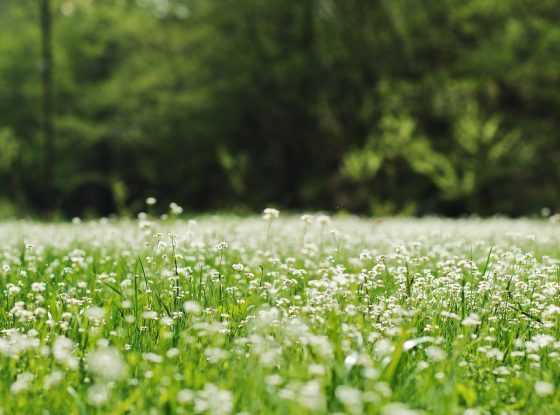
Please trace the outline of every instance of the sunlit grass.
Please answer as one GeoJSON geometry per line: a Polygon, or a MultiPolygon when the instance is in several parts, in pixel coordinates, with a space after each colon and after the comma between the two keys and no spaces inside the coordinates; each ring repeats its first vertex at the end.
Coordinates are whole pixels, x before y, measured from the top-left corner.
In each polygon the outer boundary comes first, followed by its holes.
{"type": "Polygon", "coordinates": [[[322,215],[281,218],[275,210],[266,210],[262,218],[203,217],[197,221],[157,220],[143,214],[138,221],[103,221],[53,225],[18,222],[0,224],[0,406],[2,414],[175,414],[206,413],[215,414],[328,413],[415,414],[558,413],[560,406],[557,384],[560,379],[560,315],[559,225],[548,222],[517,220],[373,220],[348,217],[335,219],[322,215]]]}

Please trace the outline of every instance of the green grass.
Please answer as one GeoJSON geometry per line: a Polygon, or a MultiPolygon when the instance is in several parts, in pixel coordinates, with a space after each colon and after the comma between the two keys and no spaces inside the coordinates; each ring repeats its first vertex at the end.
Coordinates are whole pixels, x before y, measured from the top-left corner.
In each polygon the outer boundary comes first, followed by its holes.
{"type": "Polygon", "coordinates": [[[265,218],[204,217],[196,221],[155,220],[90,222],[54,225],[17,222],[0,224],[0,414],[287,414],[336,413],[359,414],[560,414],[560,291],[560,226],[542,221],[514,220],[375,220],[352,218],[276,218],[273,211],[265,218]]]}

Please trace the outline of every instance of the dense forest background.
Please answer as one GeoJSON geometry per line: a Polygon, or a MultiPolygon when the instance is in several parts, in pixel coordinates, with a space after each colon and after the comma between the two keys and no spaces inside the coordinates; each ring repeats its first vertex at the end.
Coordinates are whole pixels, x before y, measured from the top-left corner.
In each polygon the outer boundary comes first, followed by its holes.
{"type": "Polygon", "coordinates": [[[56,214],[75,215],[133,213],[140,209],[146,196],[156,196],[164,207],[173,200],[190,210],[256,210],[270,204],[293,210],[340,210],[368,214],[532,214],[560,207],[560,0],[0,0],[0,214],[56,214]]]}

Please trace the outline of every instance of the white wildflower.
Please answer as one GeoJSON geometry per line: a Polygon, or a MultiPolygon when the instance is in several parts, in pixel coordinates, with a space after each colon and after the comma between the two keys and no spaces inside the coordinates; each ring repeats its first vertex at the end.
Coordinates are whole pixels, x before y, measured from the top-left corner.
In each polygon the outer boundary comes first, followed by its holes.
{"type": "Polygon", "coordinates": [[[197,302],[193,301],[187,301],[183,303],[183,307],[184,311],[188,314],[193,314],[195,315],[200,313],[201,311],[201,307],[197,302]]]}
{"type": "Polygon", "coordinates": [[[171,202],[169,206],[172,214],[175,215],[179,215],[183,213],[183,209],[181,206],[174,202],[171,202]]]}
{"type": "Polygon", "coordinates": [[[107,385],[102,383],[100,384],[95,384],[90,387],[87,392],[87,399],[89,403],[93,406],[98,407],[102,406],[108,401],[110,397],[110,393],[109,389],[107,385]]]}
{"type": "Polygon", "coordinates": [[[11,385],[10,390],[13,394],[17,394],[26,390],[30,388],[31,384],[34,379],[34,375],[29,372],[23,372],[17,376],[16,381],[11,385]]]}
{"type": "Polygon", "coordinates": [[[233,395],[227,390],[221,389],[213,384],[206,384],[203,390],[200,391],[196,394],[194,410],[198,413],[207,412],[211,415],[226,415],[232,412],[233,408],[233,395]]]}
{"type": "Polygon", "coordinates": [[[146,320],[157,320],[158,318],[158,313],[155,311],[151,310],[147,310],[142,313],[142,317],[146,320]]]}
{"type": "Polygon", "coordinates": [[[444,360],[447,356],[445,352],[440,348],[436,346],[430,346],[425,349],[426,354],[431,361],[440,361],[444,360]]]}
{"type": "Polygon", "coordinates": [[[56,370],[51,373],[45,377],[43,384],[44,390],[48,390],[57,385],[64,380],[65,375],[64,372],[56,370]]]}
{"type": "Polygon", "coordinates": [[[189,389],[181,389],[177,394],[177,398],[176,398],[179,403],[184,404],[192,402],[195,396],[193,391],[189,389]]]}
{"type": "Polygon", "coordinates": [[[105,315],[105,312],[103,308],[95,306],[92,306],[87,308],[85,313],[87,318],[93,322],[98,323],[102,321],[105,315]]]}
{"type": "Polygon", "coordinates": [[[267,208],[263,210],[262,218],[267,221],[270,221],[278,218],[280,214],[279,210],[272,208],[267,208]]]}
{"type": "Polygon", "coordinates": [[[126,369],[126,365],[119,352],[114,347],[102,347],[91,353],[87,357],[87,367],[89,371],[100,378],[108,380],[119,380],[125,373],[126,369]]]}
{"type": "Polygon", "coordinates": [[[151,352],[147,353],[144,353],[142,356],[144,360],[153,363],[161,363],[163,360],[163,358],[159,355],[155,353],[151,352]]]}
{"type": "Polygon", "coordinates": [[[331,220],[332,219],[328,216],[323,214],[319,215],[316,218],[317,223],[322,226],[326,226],[326,225],[330,224],[331,220]]]}
{"type": "Polygon", "coordinates": [[[534,386],[535,393],[539,396],[542,397],[548,396],[553,394],[555,389],[553,384],[543,381],[537,381],[534,386]]]}
{"type": "Polygon", "coordinates": [[[382,415],[419,415],[419,412],[415,410],[411,409],[405,405],[401,403],[391,403],[382,408],[382,415]]]}
{"type": "Polygon", "coordinates": [[[43,282],[34,282],[33,284],[32,282],[31,288],[33,292],[44,292],[46,289],[46,284],[43,282]]]}
{"type": "Polygon", "coordinates": [[[468,316],[462,321],[462,325],[465,326],[469,327],[470,326],[476,326],[481,324],[481,322],[480,318],[477,314],[473,313],[468,316]]]}
{"type": "Polygon", "coordinates": [[[74,346],[71,340],[64,336],[58,336],[55,341],[52,348],[54,358],[58,362],[70,369],[76,369],[78,366],[78,360],[74,355],[73,357],[72,351],[74,346]]]}
{"type": "Polygon", "coordinates": [[[326,407],[326,399],[322,391],[320,383],[315,380],[313,380],[306,383],[300,388],[298,396],[298,402],[303,406],[308,409],[312,411],[323,411],[326,407]]]}
{"type": "Polygon", "coordinates": [[[363,412],[363,404],[362,393],[360,390],[344,385],[336,387],[335,394],[337,398],[345,407],[350,413],[355,414],[359,414],[363,412]]]}

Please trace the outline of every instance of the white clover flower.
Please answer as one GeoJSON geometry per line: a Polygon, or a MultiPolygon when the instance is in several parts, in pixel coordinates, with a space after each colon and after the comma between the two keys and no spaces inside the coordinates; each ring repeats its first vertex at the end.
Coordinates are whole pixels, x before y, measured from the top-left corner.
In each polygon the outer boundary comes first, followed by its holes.
{"type": "Polygon", "coordinates": [[[74,345],[71,340],[64,336],[58,336],[55,341],[52,349],[55,360],[70,369],[76,369],[78,366],[78,360],[72,353],[74,345]]]}
{"type": "Polygon", "coordinates": [[[43,282],[34,282],[33,284],[32,282],[31,288],[33,292],[44,292],[46,289],[46,284],[43,282]]]}
{"type": "Polygon", "coordinates": [[[316,218],[317,223],[322,226],[325,226],[331,223],[331,219],[329,216],[322,214],[320,216],[319,214],[316,218]]]}
{"type": "Polygon", "coordinates": [[[545,334],[540,334],[532,337],[531,341],[536,347],[536,349],[540,349],[548,347],[556,341],[555,337],[545,334]]]}
{"type": "Polygon", "coordinates": [[[61,371],[55,370],[44,378],[43,386],[45,390],[48,390],[57,385],[64,380],[65,374],[61,371]]]}
{"type": "Polygon", "coordinates": [[[156,204],[157,203],[157,199],[154,197],[149,197],[147,198],[146,198],[145,202],[148,206],[152,206],[156,204]]]}
{"type": "Polygon", "coordinates": [[[173,318],[166,316],[161,319],[161,324],[168,327],[172,326],[174,323],[174,322],[173,318]]]}
{"type": "Polygon", "coordinates": [[[335,391],[335,395],[339,401],[343,404],[348,411],[353,414],[361,414],[363,411],[363,401],[362,392],[358,389],[343,385],[337,387],[335,391]]]}
{"type": "Polygon", "coordinates": [[[215,249],[218,251],[223,251],[227,249],[229,245],[226,241],[221,241],[216,244],[215,249]]]}
{"type": "Polygon", "coordinates": [[[494,360],[501,361],[503,358],[504,354],[505,353],[500,350],[496,348],[491,348],[486,351],[487,358],[496,359],[494,360]]]}
{"type": "Polygon", "coordinates": [[[167,350],[166,355],[167,358],[173,358],[177,357],[180,353],[179,349],[175,348],[170,348],[172,349],[167,350]]]}
{"type": "Polygon", "coordinates": [[[392,353],[394,349],[394,346],[390,340],[383,338],[376,342],[376,343],[374,347],[375,354],[381,357],[386,356],[392,353]]]}
{"type": "Polygon", "coordinates": [[[100,384],[95,384],[90,387],[87,392],[87,399],[89,404],[93,406],[98,407],[103,406],[110,398],[110,393],[109,389],[107,385],[102,383],[98,383],[100,384]]]}
{"type": "Polygon", "coordinates": [[[39,347],[40,343],[39,339],[35,337],[20,333],[14,330],[9,330],[4,337],[0,337],[0,354],[13,358],[17,359],[21,354],[29,350],[35,349],[39,347]]]}
{"type": "Polygon", "coordinates": [[[32,373],[28,372],[23,372],[17,376],[16,381],[10,386],[10,390],[13,394],[17,394],[29,389],[31,384],[35,377],[32,373]]]}
{"type": "Polygon", "coordinates": [[[277,386],[281,385],[283,381],[282,377],[276,374],[272,375],[270,375],[265,378],[265,383],[270,386],[277,386]]]}
{"type": "Polygon", "coordinates": [[[417,370],[420,371],[421,371],[429,367],[430,366],[429,363],[423,360],[421,361],[419,361],[417,365],[417,370]]]}
{"type": "Polygon", "coordinates": [[[100,378],[107,380],[118,380],[126,373],[126,365],[119,352],[114,347],[102,347],[87,355],[87,367],[89,371],[100,378]]]}
{"type": "Polygon", "coordinates": [[[537,381],[534,386],[535,393],[539,396],[542,397],[549,396],[553,394],[555,389],[553,384],[543,381],[537,381]]]}
{"type": "Polygon", "coordinates": [[[233,409],[233,397],[230,391],[219,388],[213,384],[210,383],[205,385],[204,389],[200,391],[196,394],[194,410],[198,413],[207,412],[211,415],[226,415],[231,413],[233,409]]]}
{"type": "Polygon", "coordinates": [[[264,308],[259,310],[256,314],[254,322],[257,329],[264,329],[269,326],[273,324],[278,323],[281,314],[279,309],[275,307],[271,307],[269,308],[264,308]]]}
{"type": "Polygon", "coordinates": [[[443,311],[439,314],[443,317],[448,318],[455,320],[460,320],[460,316],[455,313],[450,312],[446,311],[443,311]]]}
{"type": "Polygon", "coordinates": [[[370,260],[372,257],[371,252],[365,250],[361,252],[359,256],[359,259],[363,261],[370,260]]]}
{"type": "Polygon", "coordinates": [[[41,307],[38,307],[33,310],[33,312],[34,314],[39,317],[43,317],[47,315],[47,311],[45,308],[41,307]]]}
{"type": "Polygon", "coordinates": [[[226,351],[220,348],[207,348],[204,353],[206,358],[209,362],[214,364],[226,359],[228,357],[229,353],[226,351]]]}
{"type": "Polygon", "coordinates": [[[309,214],[305,214],[301,216],[300,219],[302,221],[306,224],[308,225],[312,223],[313,221],[313,216],[309,214]]]}
{"type": "Polygon", "coordinates": [[[144,360],[153,363],[161,363],[163,360],[162,356],[159,355],[155,353],[150,352],[148,353],[144,353],[142,356],[144,360]]]}
{"type": "Polygon", "coordinates": [[[183,209],[181,206],[174,202],[171,202],[169,206],[172,214],[175,215],[179,215],[183,213],[183,209]]]}
{"type": "Polygon", "coordinates": [[[414,348],[419,345],[423,344],[424,343],[429,343],[434,341],[434,338],[429,336],[423,336],[423,337],[412,339],[410,339],[404,342],[403,347],[403,351],[408,351],[414,348]]]}
{"type": "Polygon", "coordinates": [[[303,406],[308,409],[312,411],[323,411],[326,407],[326,398],[323,393],[320,382],[313,380],[308,382],[301,386],[299,390],[298,397],[298,402],[303,406]]]}
{"type": "Polygon", "coordinates": [[[88,319],[95,323],[98,323],[102,321],[105,315],[105,311],[103,308],[95,306],[91,306],[86,309],[85,314],[88,319]]]}
{"type": "Polygon", "coordinates": [[[549,217],[549,221],[554,224],[556,224],[560,223],[560,213],[557,213],[549,217]]]}
{"type": "Polygon", "coordinates": [[[426,354],[430,360],[435,362],[444,360],[447,356],[446,352],[440,348],[436,346],[430,346],[425,349],[426,354]]]}
{"type": "Polygon", "coordinates": [[[279,218],[280,213],[279,210],[272,208],[265,208],[263,211],[262,218],[267,221],[271,221],[275,219],[279,218]]]}
{"type": "Polygon", "coordinates": [[[193,391],[189,389],[181,389],[177,394],[177,398],[176,398],[179,403],[184,404],[189,403],[193,401],[195,395],[193,391]]]}
{"type": "Polygon", "coordinates": [[[507,367],[503,366],[499,366],[495,369],[494,369],[492,373],[497,376],[507,376],[511,373],[509,369],[507,367]]]}
{"type": "Polygon", "coordinates": [[[462,321],[462,325],[467,327],[480,325],[481,323],[480,317],[475,313],[473,313],[468,316],[462,321]]]}
{"type": "Polygon", "coordinates": [[[364,367],[361,372],[363,377],[367,379],[375,379],[379,378],[380,374],[380,373],[377,369],[370,367],[364,367]]]}
{"type": "Polygon", "coordinates": [[[355,366],[358,362],[359,355],[357,353],[353,353],[345,357],[344,364],[347,369],[350,369],[355,366]]]}
{"type": "Polygon", "coordinates": [[[155,311],[151,310],[147,310],[142,313],[142,317],[147,320],[157,320],[158,318],[158,313],[155,311]]]}
{"type": "Polygon", "coordinates": [[[391,403],[383,407],[382,411],[382,415],[418,415],[421,413],[417,411],[412,409],[407,406],[401,403],[391,403]]]}
{"type": "Polygon", "coordinates": [[[309,373],[314,376],[324,376],[326,373],[326,369],[323,365],[317,364],[310,364],[308,368],[309,373]]]}
{"type": "Polygon", "coordinates": [[[17,294],[21,291],[21,287],[12,284],[8,284],[8,294],[13,296],[17,294]]]}
{"type": "Polygon", "coordinates": [[[187,301],[183,303],[183,308],[186,313],[195,315],[200,313],[202,311],[201,307],[197,302],[193,301],[187,301]]]}

